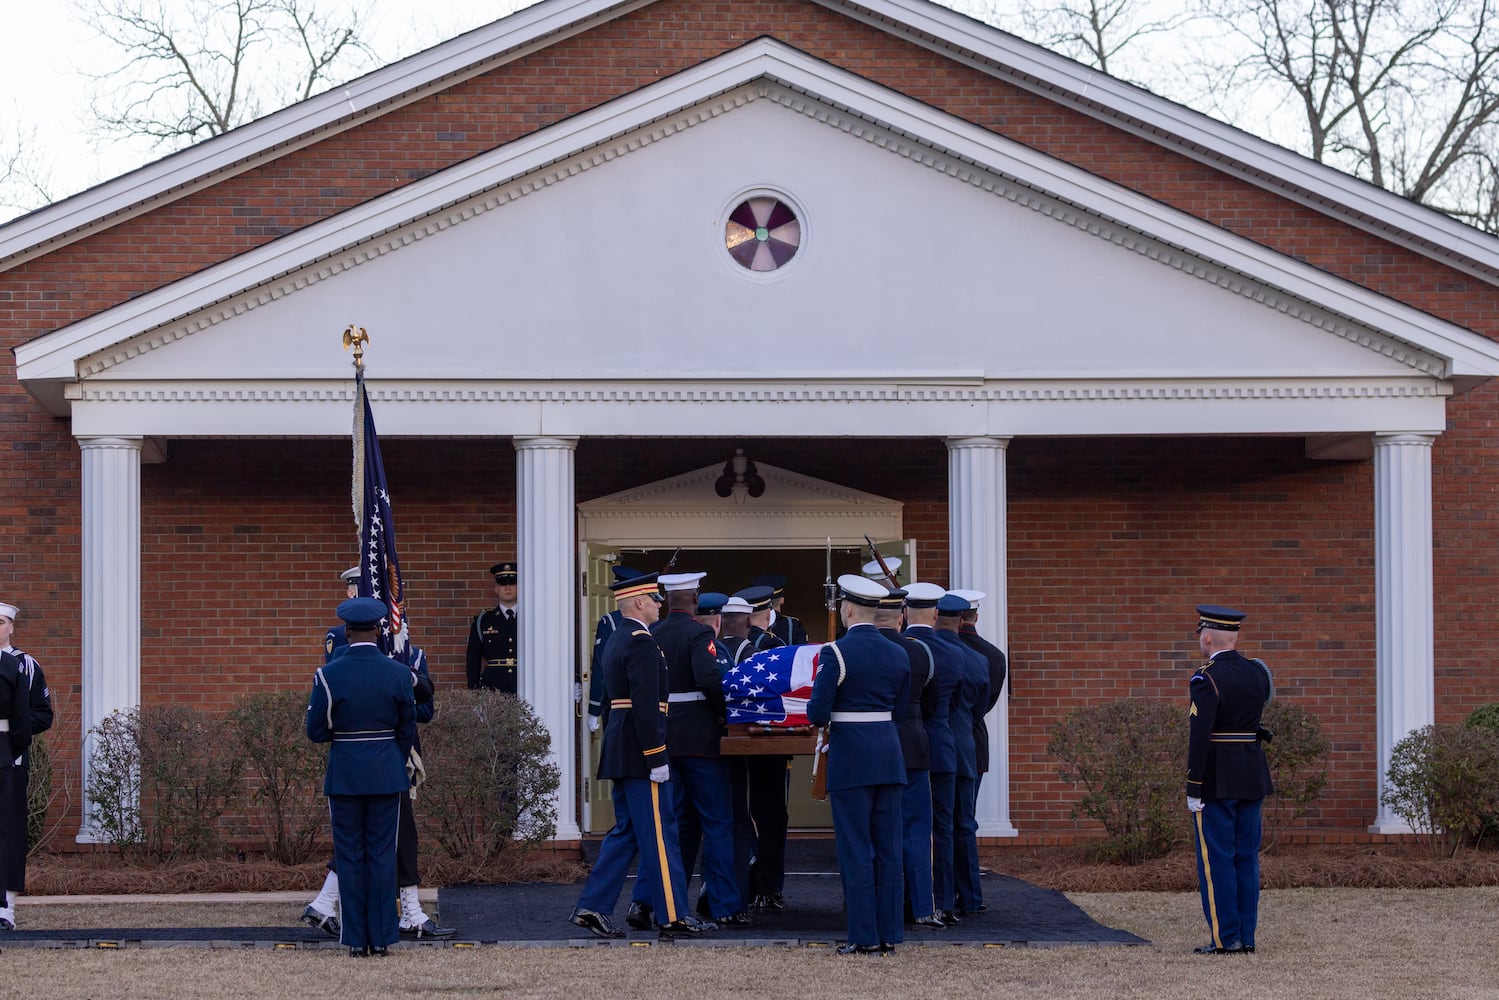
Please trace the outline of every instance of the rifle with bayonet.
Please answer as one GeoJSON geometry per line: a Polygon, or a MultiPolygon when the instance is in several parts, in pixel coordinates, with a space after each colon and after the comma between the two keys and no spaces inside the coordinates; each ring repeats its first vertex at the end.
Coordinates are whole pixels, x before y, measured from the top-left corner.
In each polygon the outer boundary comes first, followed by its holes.
{"type": "MultiPolygon", "coordinates": [[[[826,757],[828,742],[828,727],[817,727],[812,766],[812,799],[823,802],[827,797],[827,778],[826,757]]],[[[832,554],[831,537],[827,541],[824,592],[827,615],[827,642],[832,643],[836,637],[837,615],[837,587],[832,574],[832,554]]]]}
{"type": "Polygon", "coordinates": [[[874,542],[873,542],[867,534],[864,537],[875,562],[886,579],[888,587],[893,590],[899,590],[900,586],[894,573],[886,563],[874,542]]]}

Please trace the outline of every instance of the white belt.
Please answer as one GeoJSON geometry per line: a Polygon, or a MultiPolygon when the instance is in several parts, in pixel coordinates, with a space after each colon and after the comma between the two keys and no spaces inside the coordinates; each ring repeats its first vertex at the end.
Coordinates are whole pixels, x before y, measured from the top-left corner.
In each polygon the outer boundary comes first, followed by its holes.
{"type": "Polygon", "coordinates": [[[674,703],[706,701],[707,697],[705,693],[701,691],[692,691],[688,692],[671,692],[668,697],[668,702],[674,703]]]}
{"type": "Polygon", "coordinates": [[[9,719],[0,719],[0,732],[8,732],[10,729],[10,723],[9,719]]]}
{"type": "Polygon", "coordinates": [[[830,716],[830,721],[836,723],[867,723],[892,721],[892,712],[833,712],[830,716]]]}

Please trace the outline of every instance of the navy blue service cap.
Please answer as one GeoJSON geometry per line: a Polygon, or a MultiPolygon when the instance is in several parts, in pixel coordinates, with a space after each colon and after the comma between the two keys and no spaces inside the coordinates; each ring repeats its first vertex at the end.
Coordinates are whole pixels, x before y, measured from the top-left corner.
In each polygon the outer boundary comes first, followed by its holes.
{"type": "Polygon", "coordinates": [[[660,601],[657,573],[648,573],[627,579],[617,580],[610,584],[609,588],[614,595],[617,601],[624,601],[640,595],[648,595],[660,601]]]}
{"type": "Polygon", "coordinates": [[[1224,631],[1239,631],[1243,620],[1247,617],[1245,612],[1223,606],[1213,605],[1198,605],[1196,609],[1199,619],[1197,630],[1210,629],[1224,631]]]}
{"type": "Polygon", "coordinates": [[[387,616],[388,610],[384,602],[372,597],[356,597],[341,602],[337,607],[337,616],[349,626],[358,629],[366,629],[375,627],[387,616]]]}
{"type": "Polygon", "coordinates": [[[643,571],[628,566],[620,565],[611,566],[611,571],[615,580],[619,581],[633,579],[645,575],[643,571]]]}
{"type": "Polygon", "coordinates": [[[947,593],[937,601],[936,608],[940,616],[958,616],[972,609],[972,605],[968,600],[951,593],[947,593]]]}
{"type": "Polygon", "coordinates": [[[695,613],[699,615],[711,615],[720,614],[729,599],[728,595],[716,592],[700,592],[695,613]]]}
{"type": "Polygon", "coordinates": [[[903,589],[895,589],[893,590],[888,590],[886,595],[879,600],[879,607],[882,609],[892,609],[896,610],[901,609],[905,606],[908,596],[907,591],[903,589]]]}
{"type": "Polygon", "coordinates": [[[850,574],[846,574],[839,577],[837,581],[841,599],[862,607],[876,608],[881,606],[881,601],[889,595],[889,589],[878,583],[865,577],[850,574]]]}
{"type": "Polygon", "coordinates": [[[489,572],[494,576],[496,584],[515,584],[518,580],[517,564],[513,562],[500,562],[490,567],[489,572]]]}
{"type": "Polygon", "coordinates": [[[774,589],[769,586],[761,585],[746,588],[736,592],[734,596],[739,597],[751,606],[752,611],[756,612],[768,609],[774,596],[774,589]]]}
{"type": "Polygon", "coordinates": [[[750,582],[751,587],[767,586],[773,589],[773,596],[779,597],[783,595],[788,580],[784,575],[776,574],[765,574],[753,578],[750,582]]]}

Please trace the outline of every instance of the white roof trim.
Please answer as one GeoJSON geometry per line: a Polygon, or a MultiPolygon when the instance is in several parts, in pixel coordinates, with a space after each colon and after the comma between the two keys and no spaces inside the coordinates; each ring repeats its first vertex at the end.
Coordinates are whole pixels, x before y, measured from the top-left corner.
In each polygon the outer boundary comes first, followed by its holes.
{"type": "MultiPolygon", "coordinates": [[[[1266,286],[1409,344],[1442,362],[1440,377],[1462,380],[1499,375],[1499,344],[1266,248],[1075,167],[837,69],[772,40],[761,39],[660,82],[443,171],[16,348],[18,378],[28,382],[68,382],[78,378],[80,361],[289,275],[284,288],[261,289],[267,295],[287,294],[303,281],[295,274],[314,264],[333,271],[384,250],[373,242],[382,235],[395,246],[450,223],[433,215],[448,207],[463,215],[462,203],[562,160],[763,78],[912,138],[917,145],[941,151],[1045,193],[1057,203],[1045,209],[1087,226],[1094,216],[1147,236],[1146,242],[1175,247],[1247,278],[1245,287],[1266,286]]],[[[165,336],[169,340],[210,324],[206,322],[165,336]]]]}
{"type": "MultiPolygon", "coordinates": [[[[1499,239],[1410,201],[926,0],[815,0],[828,7],[970,64],[1255,184],[1489,282],[1499,281],[1499,239]]],[[[648,5],[653,0],[547,0],[318,96],[180,152],[0,227],[0,266],[12,266],[113,222],[143,213],[164,198],[178,196],[404,104],[627,11],[648,5]]]]}

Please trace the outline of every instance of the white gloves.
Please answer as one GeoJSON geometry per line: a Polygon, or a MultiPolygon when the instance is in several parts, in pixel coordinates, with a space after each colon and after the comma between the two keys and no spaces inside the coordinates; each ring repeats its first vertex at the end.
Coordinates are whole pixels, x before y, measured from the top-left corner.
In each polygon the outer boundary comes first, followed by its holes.
{"type": "Polygon", "coordinates": [[[1187,796],[1187,806],[1190,812],[1196,813],[1204,811],[1204,801],[1200,798],[1187,796]]]}
{"type": "Polygon", "coordinates": [[[669,766],[664,764],[651,769],[649,777],[652,782],[657,783],[666,783],[669,779],[669,766]]]}
{"type": "Polygon", "coordinates": [[[581,701],[582,688],[580,682],[575,682],[574,689],[574,700],[575,704],[579,704],[581,701]]]}
{"type": "Polygon", "coordinates": [[[587,727],[589,732],[593,733],[597,732],[600,726],[600,716],[591,714],[587,716],[587,727]]]}

